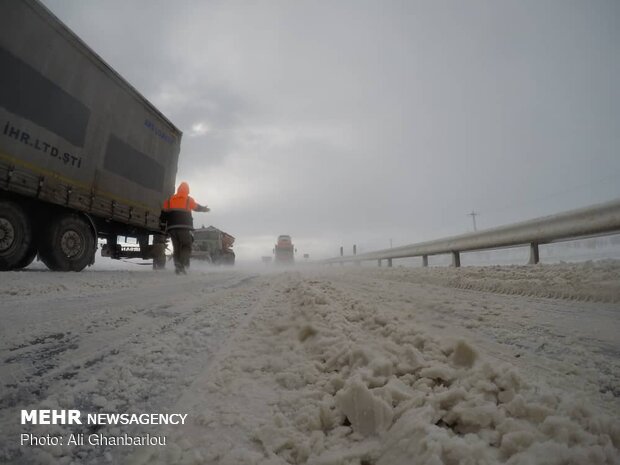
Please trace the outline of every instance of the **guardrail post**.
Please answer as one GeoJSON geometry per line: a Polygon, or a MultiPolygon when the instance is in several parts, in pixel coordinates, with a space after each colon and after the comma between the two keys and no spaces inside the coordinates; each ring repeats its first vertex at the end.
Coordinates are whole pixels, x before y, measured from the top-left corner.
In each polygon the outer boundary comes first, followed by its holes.
{"type": "Polygon", "coordinates": [[[381,267],[382,265],[382,260],[380,259],[378,259],[378,267],[381,267]]]}
{"type": "Polygon", "coordinates": [[[341,246],[340,249],[340,255],[342,258],[343,254],[343,246],[341,246]]]}
{"type": "Polygon", "coordinates": [[[452,266],[455,267],[460,267],[460,255],[458,251],[453,251],[451,252],[452,258],[452,266]]]}
{"type": "Polygon", "coordinates": [[[387,266],[390,267],[392,267],[392,258],[389,258],[387,262],[387,266]]]}
{"type": "Polygon", "coordinates": [[[528,264],[538,264],[540,260],[539,257],[539,247],[538,243],[534,243],[536,242],[530,244],[530,254],[528,264]]]}
{"type": "Polygon", "coordinates": [[[356,249],[357,251],[356,246],[354,243],[353,248],[353,255],[356,255],[356,249]]]}
{"type": "Polygon", "coordinates": [[[423,267],[428,267],[428,255],[423,255],[422,257],[423,263],[423,267]]]}

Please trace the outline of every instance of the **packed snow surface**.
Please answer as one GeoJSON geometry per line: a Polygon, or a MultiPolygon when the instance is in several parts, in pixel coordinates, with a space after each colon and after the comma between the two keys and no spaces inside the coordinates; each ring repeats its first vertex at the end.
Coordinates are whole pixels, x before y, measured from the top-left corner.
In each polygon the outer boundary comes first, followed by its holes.
{"type": "Polygon", "coordinates": [[[369,268],[365,267],[298,268],[284,271],[195,269],[186,277],[164,272],[91,269],[79,274],[36,271],[3,274],[0,286],[0,431],[0,460],[10,463],[361,464],[620,464],[620,263],[608,261],[575,265],[446,269],[369,268]],[[59,408],[121,413],[166,412],[188,413],[188,423],[181,426],[102,426],[97,434],[159,434],[167,437],[167,446],[121,447],[66,446],[19,447],[20,432],[67,434],[76,426],[20,426],[20,409],[59,408]]]}

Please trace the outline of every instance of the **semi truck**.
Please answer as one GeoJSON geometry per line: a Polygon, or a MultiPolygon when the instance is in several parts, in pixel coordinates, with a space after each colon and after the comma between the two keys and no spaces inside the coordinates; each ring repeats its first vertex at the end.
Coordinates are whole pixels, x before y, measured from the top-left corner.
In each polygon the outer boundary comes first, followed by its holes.
{"type": "Polygon", "coordinates": [[[296,251],[292,242],[291,235],[280,235],[274,248],[275,262],[277,264],[282,264],[289,265],[294,264],[294,255],[296,251]]]}
{"type": "Polygon", "coordinates": [[[213,264],[234,265],[235,261],[235,254],[232,248],[235,238],[229,234],[212,226],[204,227],[194,230],[193,234],[194,240],[192,247],[191,259],[195,259],[204,260],[213,264]]]}
{"type": "Polygon", "coordinates": [[[165,237],[160,217],[163,200],[173,193],[182,132],[43,5],[37,0],[0,0],[0,270],[13,270],[28,266],[37,255],[50,270],[79,271],[93,263],[100,238],[104,244],[101,254],[114,258],[137,256],[147,259],[153,258],[156,265],[165,264],[165,237]],[[117,244],[119,236],[136,237],[140,246],[138,252],[125,250],[117,244]]]}

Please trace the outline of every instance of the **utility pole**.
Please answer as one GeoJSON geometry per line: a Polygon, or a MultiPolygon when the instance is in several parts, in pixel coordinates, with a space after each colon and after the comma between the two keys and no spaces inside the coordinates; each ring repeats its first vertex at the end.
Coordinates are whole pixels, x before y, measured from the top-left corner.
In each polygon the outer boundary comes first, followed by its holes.
{"type": "Polygon", "coordinates": [[[475,217],[479,215],[479,213],[478,213],[473,210],[472,211],[472,212],[468,214],[467,215],[472,217],[473,223],[474,232],[475,231],[477,231],[476,221],[475,217]]]}

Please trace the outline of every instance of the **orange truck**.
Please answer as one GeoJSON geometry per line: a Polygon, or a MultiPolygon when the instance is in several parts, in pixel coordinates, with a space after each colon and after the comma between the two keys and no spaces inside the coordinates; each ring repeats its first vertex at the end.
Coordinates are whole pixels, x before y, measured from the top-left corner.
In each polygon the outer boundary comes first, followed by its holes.
{"type": "Polygon", "coordinates": [[[275,264],[294,264],[294,255],[296,250],[289,235],[280,235],[274,248],[275,260],[275,264]]]}

